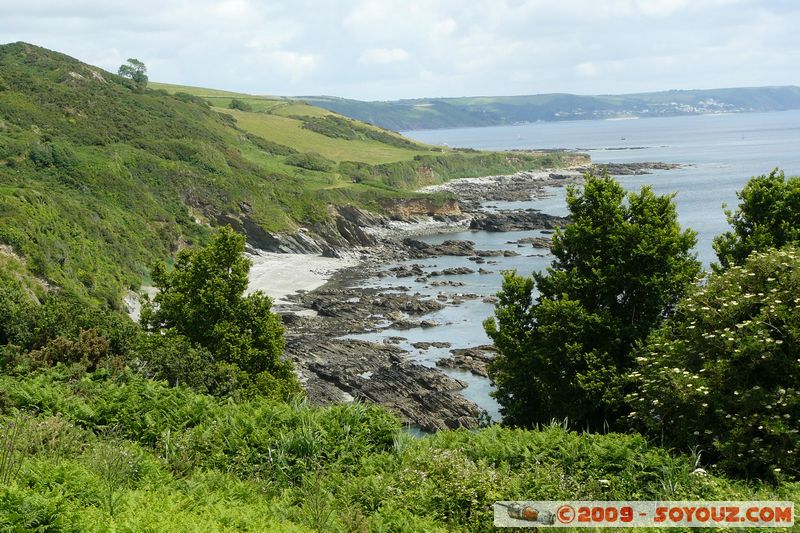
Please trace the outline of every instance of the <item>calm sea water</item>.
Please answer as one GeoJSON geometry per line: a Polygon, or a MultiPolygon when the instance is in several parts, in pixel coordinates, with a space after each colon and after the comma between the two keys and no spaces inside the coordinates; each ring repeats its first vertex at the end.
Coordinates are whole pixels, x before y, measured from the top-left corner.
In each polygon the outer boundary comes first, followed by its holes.
{"type": "MultiPolygon", "coordinates": [[[[512,126],[403,132],[407,136],[427,143],[481,149],[529,149],[562,148],[587,151],[596,163],[655,161],[687,164],[684,168],[637,176],[619,176],[619,181],[629,190],[637,190],[643,185],[651,185],[658,194],[674,193],[681,224],[698,232],[697,256],[707,267],[715,258],[711,245],[714,236],[729,229],[721,204],[737,205],[736,191],[742,188],[750,176],[764,174],[779,166],[788,175],[800,175],[800,110],[788,112],[694,116],[633,120],[579,121],[512,126]]],[[[510,241],[542,233],[533,231],[504,233],[470,232],[431,236],[422,239],[432,244],[451,238],[474,240],[478,249],[506,249],[518,251],[521,256],[509,258],[486,258],[497,260],[497,265],[481,265],[494,273],[486,275],[474,274],[433,278],[465,282],[464,287],[433,287],[408,279],[370,279],[369,285],[390,288],[403,285],[418,293],[434,296],[441,292],[492,295],[500,289],[500,271],[510,269],[526,274],[546,268],[551,259],[543,250],[517,246],[510,241]]],[[[435,328],[401,331],[389,330],[357,337],[375,341],[393,335],[407,338],[408,342],[402,344],[420,363],[433,366],[438,359],[449,355],[447,349],[415,350],[409,343],[420,341],[449,341],[454,349],[490,343],[482,328],[482,321],[493,315],[493,306],[478,298],[456,307],[449,306],[427,317],[444,325],[435,328]]],[[[486,409],[493,419],[499,420],[498,406],[489,395],[489,381],[461,371],[447,371],[451,375],[468,383],[464,396],[486,409]]],[[[564,188],[553,188],[551,197],[530,202],[490,203],[501,208],[536,208],[551,214],[565,215],[564,188]]],[[[444,257],[418,261],[428,272],[454,266],[469,266],[477,271],[477,266],[464,258],[444,257]]]]}
{"type": "MultiPolygon", "coordinates": [[[[698,231],[697,256],[707,265],[715,259],[710,243],[714,236],[729,229],[722,208],[723,202],[734,208],[737,203],[736,191],[741,189],[750,176],[768,173],[777,167],[792,175],[800,175],[800,110],[768,113],[709,115],[631,120],[595,120],[529,124],[514,126],[404,132],[407,136],[432,144],[483,149],[520,149],[557,148],[576,149],[588,152],[596,163],[656,161],[687,164],[687,168],[638,176],[622,176],[618,178],[628,190],[638,190],[642,185],[651,184],[657,193],[675,193],[681,223],[698,231]]],[[[542,210],[555,212],[564,207],[562,197],[543,205],[542,210]]]]}

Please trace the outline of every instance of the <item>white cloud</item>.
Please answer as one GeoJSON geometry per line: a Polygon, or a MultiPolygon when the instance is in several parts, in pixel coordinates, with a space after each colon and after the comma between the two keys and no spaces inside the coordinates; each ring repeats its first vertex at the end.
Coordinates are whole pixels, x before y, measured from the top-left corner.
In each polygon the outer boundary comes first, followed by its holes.
{"type": "Polygon", "coordinates": [[[407,51],[401,48],[371,48],[363,51],[359,57],[359,62],[365,64],[388,64],[402,62],[409,59],[409,55],[407,51]]]}
{"type": "Polygon", "coordinates": [[[291,83],[296,83],[315,70],[317,66],[318,60],[315,55],[282,50],[273,52],[268,56],[273,64],[284,72],[289,74],[291,83]]]}
{"type": "Polygon", "coordinates": [[[690,4],[689,0],[638,0],[636,3],[639,10],[646,15],[655,16],[668,16],[680,10],[685,8],[690,4]]]}
{"type": "Polygon", "coordinates": [[[578,75],[586,77],[592,77],[597,75],[599,71],[597,66],[591,62],[584,62],[576,65],[575,70],[578,75]]]}
{"type": "Polygon", "coordinates": [[[432,29],[432,36],[435,38],[439,38],[448,36],[454,33],[457,27],[457,22],[452,18],[447,18],[435,24],[432,29]]]}
{"type": "Polygon", "coordinates": [[[367,99],[483,94],[529,94],[533,92],[616,93],[675,88],[756,85],[800,84],[800,31],[800,2],[793,0],[573,0],[562,2],[543,0],[346,0],[331,2],[308,0],[138,0],[134,3],[103,0],[0,0],[0,35],[4,41],[22,40],[57,50],[113,71],[128,57],[143,59],[153,80],[270,94],[328,94],[367,99]]]}

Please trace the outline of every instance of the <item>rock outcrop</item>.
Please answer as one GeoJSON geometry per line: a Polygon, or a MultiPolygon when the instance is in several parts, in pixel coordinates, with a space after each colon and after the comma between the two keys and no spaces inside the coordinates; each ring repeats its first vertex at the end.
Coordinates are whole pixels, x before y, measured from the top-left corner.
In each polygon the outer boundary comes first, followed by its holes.
{"type": "Polygon", "coordinates": [[[354,340],[327,339],[314,343],[288,343],[287,350],[294,360],[312,402],[324,405],[357,399],[373,402],[390,408],[406,422],[427,431],[462,427],[475,428],[481,410],[458,393],[466,387],[465,383],[449,377],[439,370],[408,361],[403,350],[395,346],[354,340]]]}
{"type": "Polygon", "coordinates": [[[451,356],[437,361],[436,365],[440,367],[465,370],[477,376],[488,377],[488,365],[496,355],[496,350],[494,346],[490,345],[483,345],[471,348],[459,349],[450,350],[451,356]]]}
{"type": "Polygon", "coordinates": [[[511,210],[507,211],[489,212],[477,216],[473,219],[470,225],[470,229],[481,230],[493,232],[500,232],[545,229],[553,229],[563,227],[569,222],[568,218],[550,215],[534,210],[511,210]]]}

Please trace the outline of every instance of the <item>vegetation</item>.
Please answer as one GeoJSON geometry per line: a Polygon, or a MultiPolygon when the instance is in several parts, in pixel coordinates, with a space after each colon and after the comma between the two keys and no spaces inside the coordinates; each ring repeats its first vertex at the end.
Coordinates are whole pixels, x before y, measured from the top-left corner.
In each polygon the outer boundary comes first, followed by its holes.
{"type": "Polygon", "coordinates": [[[789,468],[779,484],[733,481],[719,474],[727,465],[696,471],[696,465],[709,455],[705,450],[667,452],[638,435],[576,433],[556,424],[529,430],[492,427],[477,431],[446,431],[421,439],[403,432],[397,419],[382,409],[357,403],[326,408],[311,407],[298,400],[282,402],[256,394],[226,394],[224,399],[199,392],[221,374],[205,359],[218,337],[229,340],[250,334],[242,331],[205,340],[203,332],[219,329],[226,315],[235,319],[249,315],[241,297],[241,237],[223,229],[205,249],[180,253],[173,272],[155,267],[154,278],[166,295],[144,322],[159,325],[163,334],[144,333],[126,317],[99,306],[86,307],[62,294],[50,293],[38,305],[21,280],[4,280],[0,297],[4,346],[0,350],[0,436],[6,459],[0,472],[0,523],[5,529],[66,531],[111,528],[181,530],[195,526],[213,530],[288,531],[487,531],[492,529],[491,504],[499,499],[692,499],[725,500],[774,499],[800,501],[800,489],[789,468]],[[151,380],[158,368],[184,372],[168,382],[151,380]]]}
{"type": "Polygon", "coordinates": [[[733,229],[715,238],[713,245],[723,270],[735,265],[741,265],[751,253],[789,244],[800,244],[800,177],[786,177],[775,168],[770,174],[752,178],[737,196],[741,201],[736,212],[726,211],[727,219],[733,229]]]}
{"type": "Polygon", "coordinates": [[[637,368],[631,375],[635,391],[628,397],[633,410],[628,417],[649,433],[659,436],[678,449],[702,450],[707,460],[738,476],[773,479],[800,474],[800,419],[800,392],[797,387],[800,382],[800,306],[800,250],[790,248],[753,253],[743,264],[711,276],[707,284],[696,288],[637,352],[637,368]]]}
{"type": "Polygon", "coordinates": [[[173,342],[190,343],[190,348],[209,350],[216,367],[231,365],[234,372],[240,370],[245,373],[250,389],[262,396],[287,399],[301,391],[290,362],[282,359],[284,344],[284,331],[279,316],[271,312],[272,300],[260,291],[243,296],[248,284],[248,277],[251,261],[244,256],[245,238],[227,227],[220,230],[207,247],[194,250],[185,249],[179,252],[173,270],[169,272],[163,263],[157,263],[152,270],[153,285],[159,290],[152,302],[147,302],[142,310],[141,322],[148,331],[165,335],[173,342]]]}
{"type": "Polygon", "coordinates": [[[781,489],[761,484],[740,484],[715,475],[692,475],[696,456],[672,455],[649,445],[643,437],[627,435],[581,435],[553,425],[533,432],[494,427],[476,432],[449,431],[419,440],[402,433],[397,420],[380,409],[359,403],[318,409],[299,403],[278,403],[261,399],[233,403],[148,380],[129,371],[113,374],[106,371],[87,372],[79,366],[59,365],[50,369],[1,376],[3,426],[16,423],[18,430],[12,441],[18,463],[11,481],[0,486],[0,524],[7,529],[91,530],[117,528],[183,531],[192,527],[222,531],[491,531],[491,504],[498,499],[797,499],[798,485],[786,482],[781,489]],[[18,412],[38,413],[23,418],[18,412]]]}
{"type": "Polygon", "coordinates": [[[359,125],[356,121],[333,115],[320,116],[297,116],[303,123],[303,128],[316,132],[329,137],[353,140],[361,138],[374,140],[401,148],[426,149],[423,146],[391,132],[364,125],[359,125]]]}
{"type": "Polygon", "coordinates": [[[690,252],[695,242],[695,232],[680,229],[672,196],[656,196],[649,187],[627,195],[614,179],[604,173],[600,176],[586,175],[583,192],[573,186],[566,195],[572,223],[553,236],[552,249],[555,260],[545,273],[535,273],[531,279],[512,272],[506,273],[494,318],[485,322],[485,329],[500,353],[490,366],[490,375],[497,385],[496,394],[505,423],[527,426],[549,422],[553,419],[567,419],[577,427],[599,430],[609,424],[614,425],[624,409],[623,375],[633,364],[632,350],[677,302],[700,272],[700,265],[690,252]]]}
{"type": "Polygon", "coordinates": [[[334,166],[334,162],[314,152],[303,152],[289,155],[286,159],[287,164],[298,167],[316,171],[328,171],[334,166]]]}
{"type": "MultiPolygon", "coordinates": [[[[148,88],[58,54],[18,42],[0,47],[0,527],[8,531],[204,530],[237,531],[491,531],[491,503],[500,499],[669,500],[800,500],[797,458],[797,300],[800,253],[792,247],[757,255],[714,276],[676,303],[699,269],[689,252],[694,234],[679,229],[670,197],[657,197],[648,189],[626,196],[609,176],[588,176],[585,190],[568,193],[573,223],[553,240],[554,266],[535,278],[507,275],[495,322],[486,324],[502,354],[493,368],[509,423],[533,429],[493,426],[477,431],[447,431],[416,439],[386,410],[356,402],[324,408],[306,405],[290,363],[283,358],[283,329],[266,296],[245,293],[249,263],[242,254],[245,237],[228,228],[212,229],[224,220],[244,220],[272,232],[324,219],[328,203],[353,203],[379,211],[417,186],[459,177],[563,165],[583,156],[560,153],[495,153],[443,150],[406,143],[393,133],[337,117],[318,108],[284,100],[174,87],[148,88]],[[143,310],[141,326],[118,310],[121,289],[136,287],[144,278],[161,290],[143,310]],[[574,429],[597,429],[627,406],[637,406],[620,428],[640,428],[644,434],[583,434],[574,429]],[[302,126],[308,123],[330,132],[352,131],[356,138],[327,135],[302,126]],[[234,98],[252,106],[253,112],[228,108],[234,98]]],[[[792,186],[771,198],[788,211],[769,220],[793,221],[792,186]]],[[[786,244],[778,222],[756,244],[786,244]]],[[[745,205],[762,196],[746,194],[745,205]]]]}
{"type": "Polygon", "coordinates": [[[233,98],[230,102],[229,107],[230,109],[234,109],[242,111],[254,111],[251,105],[245,101],[241,100],[237,98],[233,98]]]}
{"type": "Polygon", "coordinates": [[[68,293],[120,309],[125,291],[138,288],[150,275],[148,267],[155,261],[170,260],[180,246],[206,243],[214,226],[231,222],[240,231],[290,232],[327,219],[329,204],[348,204],[383,211],[396,199],[416,197],[412,187],[465,175],[485,174],[534,168],[553,160],[549,154],[462,154],[406,142],[396,134],[340,118],[360,136],[355,140],[335,139],[303,128],[303,121],[292,116],[330,116],[329,111],[285,100],[154,84],[139,88],[131,81],[63,55],[23,43],[0,46],[0,234],[0,245],[6,245],[24,261],[16,263],[33,286],[42,279],[68,293]],[[359,181],[336,167],[341,160],[365,165],[370,178],[359,181]],[[443,162],[433,171],[415,156],[440,156],[443,162]],[[232,98],[252,106],[253,113],[229,108],[232,98]],[[401,179],[393,164],[403,168],[401,179]],[[274,108],[274,115],[262,112],[274,108]]]}
{"type": "Polygon", "coordinates": [[[132,80],[136,88],[141,91],[146,87],[148,82],[147,69],[144,63],[139,60],[134,58],[128,59],[126,64],[121,65],[118,70],[118,75],[132,80]]]}

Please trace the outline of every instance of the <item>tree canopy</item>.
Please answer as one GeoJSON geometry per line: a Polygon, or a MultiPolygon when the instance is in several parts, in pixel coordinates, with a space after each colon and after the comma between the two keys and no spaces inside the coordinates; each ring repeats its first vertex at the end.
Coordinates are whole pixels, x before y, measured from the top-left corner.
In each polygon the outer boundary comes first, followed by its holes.
{"type": "Polygon", "coordinates": [[[713,246],[723,269],[742,264],[753,251],[764,251],[772,247],[781,247],[790,243],[800,244],[800,177],[785,177],[783,172],[775,169],[768,175],[763,175],[751,178],[742,191],[736,192],[740,202],[736,212],[726,211],[727,218],[733,229],[715,238],[713,246]]]}
{"type": "Polygon", "coordinates": [[[800,471],[800,360],[800,251],[795,247],[753,253],[743,264],[711,276],[706,286],[698,287],[678,306],[673,316],[651,335],[646,344],[636,352],[637,368],[630,374],[636,390],[628,397],[633,410],[629,416],[636,426],[682,451],[701,449],[708,463],[715,462],[734,474],[767,479],[775,477],[775,468],[795,477],[800,471]]]}
{"type": "Polygon", "coordinates": [[[528,278],[514,272],[506,273],[493,319],[486,320],[484,327],[500,353],[490,367],[490,374],[497,387],[495,394],[506,422],[517,425],[529,425],[567,418],[578,427],[602,428],[605,423],[613,424],[622,412],[624,397],[621,375],[632,366],[631,352],[636,342],[644,338],[674,306],[700,272],[700,265],[691,250],[695,243],[695,232],[680,229],[672,195],[658,196],[648,187],[627,195],[620,184],[604,172],[600,176],[587,174],[582,191],[574,187],[568,189],[567,200],[572,222],[553,236],[552,250],[555,260],[547,271],[528,278]]]}
{"type": "Polygon", "coordinates": [[[185,249],[179,252],[173,270],[169,272],[163,263],[156,264],[152,271],[153,284],[159,289],[152,302],[147,303],[142,312],[142,324],[149,330],[181,335],[196,345],[209,350],[216,360],[235,365],[246,373],[261,386],[275,387],[282,393],[299,391],[291,362],[282,359],[284,332],[279,316],[271,311],[272,300],[259,291],[245,295],[251,261],[244,256],[244,237],[228,227],[223,227],[206,247],[191,250],[185,249]]]}
{"type": "Polygon", "coordinates": [[[147,69],[144,63],[137,59],[133,58],[129,58],[126,63],[120,66],[118,70],[118,75],[131,79],[139,90],[144,89],[148,83],[147,69]]]}

